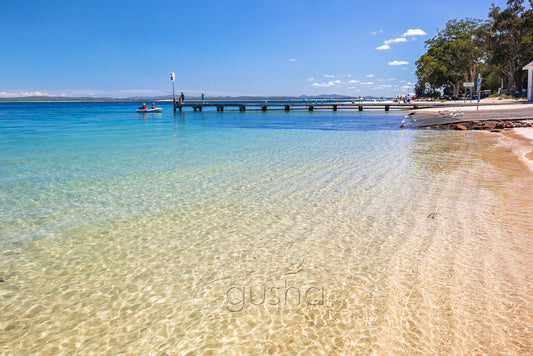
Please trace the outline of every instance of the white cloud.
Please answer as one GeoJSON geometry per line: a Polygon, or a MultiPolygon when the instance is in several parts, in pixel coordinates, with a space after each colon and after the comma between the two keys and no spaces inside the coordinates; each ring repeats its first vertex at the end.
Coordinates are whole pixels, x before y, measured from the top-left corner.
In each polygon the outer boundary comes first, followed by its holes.
{"type": "Polygon", "coordinates": [[[414,87],[410,86],[401,86],[401,89],[411,89],[414,87]]]}
{"type": "Polygon", "coordinates": [[[418,36],[427,35],[427,33],[421,29],[410,29],[402,35],[403,37],[410,36],[418,36]]]}
{"type": "Polygon", "coordinates": [[[407,42],[407,39],[402,37],[400,37],[398,38],[392,39],[384,41],[384,44],[398,43],[403,42],[407,42]]]}
{"type": "Polygon", "coordinates": [[[307,78],[308,81],[313,81],[317,78],[311,77],[307,78]]]}
{"type": "Polygon", "coordinates": [[[408,62],[404,61],[399,61],[395,60],[387,63],[392,66],[406,65],[409,64],[408,62]]]}
{"type": "Polygon", "coordinates": [[[167,91],[155,89],[141,89],[119,90],[102,90],[80,89],[74,89],[72,90],[58,90],[36,91],[20,90],[4,91],[0,92],[0,97],[17,97],[40,96],[49,96],[72,97],[124,97],[147,96],[159,96],[168,95],[167,91]]]}
{"type": "MultiPolygon", "coordinates": [[[[18,90],[16,91],[4,91],[0,92],[0,97],[8,97],[6,98],[15,97],[19,97],[40,96],[54,96],[54,94],[38,91],[26,91],[18,90]]],[[[63,96],[65,95],[60,95],[63,96]]]]}
{"type": "Polygon", "coordinates": [[[294,62],[296,62],[296,59],[292,58],[290,59],[289,60],[289,61],[294,62]]]}
{"type": "Polygon", "coordinates": [[[336,76],[332,75],[325,74],[324,77],[330,78],[334,78],[336,76]]]}
{"type": "Polygon", "coordinates": [[[326,83],[320,83],[316,82],[312,84],[312,86],[321,87],[329,87],[337,85],[343,83],[339,80],[334,80],[336,81],[330,81],[326,83]]]}
{"type": "Polygon", "coordinates": [[[366,85],[372,85],[375,83],[373,82],[362,82],[359,84],[366,85]]]}
{"type": "Polygon", "coordinates": [[[390,46],[386,44],[384,44],[376,48],[378,50],[386,50],[390,49],[390,46]]]}
{"type": "Polygon", "coordinates": [[[367,78],[371,78],[375,76],[372,74],[367,75],[365,77],[367,78]]]}
{"type": "Polygon", "coordinates": [[[360,81],[358,80],[349,80],[348,83],[351,84],[360,83],[360,81]]]}

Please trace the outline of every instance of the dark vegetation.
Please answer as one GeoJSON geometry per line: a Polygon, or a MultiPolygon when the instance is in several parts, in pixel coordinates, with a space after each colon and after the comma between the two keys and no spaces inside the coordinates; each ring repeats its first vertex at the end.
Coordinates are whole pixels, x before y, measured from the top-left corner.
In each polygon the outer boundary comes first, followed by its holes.
{"type": "Polygon", "coordinates": [[[486,20],[469,18],[463,19],[454,19],[447,22],[444,29],[440,30],[436,36],[426,41],[426,52],[416,62],[416,73],[418,80],[415,89],[417,97],[438,97],[442,94],[451,97],[456,97],[465,93],[464,82],[477,82],[477,74],[481,73],[482,79],[482,90],[488,90],[492,93],[500,92],[514,97],[522,96],[522,90],[527,84],[527,72],[521,69],[533,60],[533,0],[508,0],[507,8],[503,9],[492,4],[486,20]]]}

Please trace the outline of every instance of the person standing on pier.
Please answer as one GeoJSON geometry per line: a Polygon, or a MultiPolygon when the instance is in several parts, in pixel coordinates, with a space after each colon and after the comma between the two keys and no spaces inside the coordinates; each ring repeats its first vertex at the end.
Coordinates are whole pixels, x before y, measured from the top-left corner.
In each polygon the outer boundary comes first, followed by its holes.
{"type": "Polygon", "coordinates": [[[202,97],[202,104],[205,104],[205,95],[202,91],[201,99],[202,97]]]}
{"type": "Polygon", "coordinates": [[[181,91],[180,96],[180,103],[183,104],[184,102],[184,95],[183,91],[181,91]]]}

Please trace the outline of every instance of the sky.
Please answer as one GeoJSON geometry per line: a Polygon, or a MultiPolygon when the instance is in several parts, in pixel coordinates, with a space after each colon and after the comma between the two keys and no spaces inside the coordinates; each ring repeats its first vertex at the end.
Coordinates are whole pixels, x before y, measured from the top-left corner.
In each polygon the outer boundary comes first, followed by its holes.
{"type": "Polygon", "coordinates": [[[440,1],[272,0],[202,0],[154,0],[150,1],[78,0],[0,0],[0,97],[33,95],[106,96],[124,97],[172,95],[170,72],[176,72],[175,90],[191,97],[205,91],[207,96],[274,95],[292,96],[325,94],[390,96],[412,92],[416,81],[415,62],[424,52],[424,41],[434,36],[451,19],[468,17],[486,19],[492,2],[504,8],[507,1],[453,0],[440,1]]]}

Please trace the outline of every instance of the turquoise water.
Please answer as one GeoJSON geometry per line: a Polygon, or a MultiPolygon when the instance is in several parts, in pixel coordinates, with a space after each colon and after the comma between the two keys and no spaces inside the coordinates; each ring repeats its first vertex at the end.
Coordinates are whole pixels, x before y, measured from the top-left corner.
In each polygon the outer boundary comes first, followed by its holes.
{"type": "Polygon", "coordinates": [[[533,350],[527,331],[532,328],[532,261],[530,172],[492,136],[481,133],[399,130],[402,112],[218,112],[213,111],[173,113],[169,104],[162,104],[163,114],[134,114],[137,103],[4,103],[0,105],[0,329],[1,352],[10,353],[156,353],[329,353],[492,353],[523,354],[533,350]]]}
{"type": "MultiPolygon", "coordinates": [[[[133,113],[134,103],[48,103],[32,104],[4,104],[0,107],[2,152],[1,181],[3,187],[1,198],[6,211],[10,211],[8,224],[22,224],[32,231],[22,234],[14,229],[14,237],[38,237],[48,231],[43,225],[79,222],[96,222],[110,218],[110,214],[119,216],[182,204],[187,204],[192,194],[202,194],[202,186],[224,184],[228,174],[245,179],[262,174],[269,169],[269,162],[280,163],[273,169],[286,170],[292,165],[304,164],[323,155],[325,159],[341,150],[351,149],[360,150],[372,140],[371,134],[377,129],[397,129],[401,116],[381,113],[361,115],[357,113],[245,113],[172,113],[171,107],[165,106],[165,113],[144,115],[133,113]],[[330,134],[324,130],[351,131],[351,136],[337,132],[332,135],[344,142],[328,142],[330,134]],[[357,132],[375,130],[362,136],[357,132]],[[65,214],[76,214],[70,219],[65,219],[65,214]],[[34,218],[38,225],[27,223],[34,218]]],[[[386,137],[377,134],[375,139],[386,141],[386,137]]]]}

